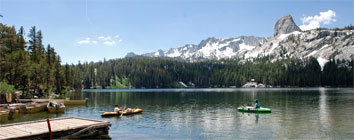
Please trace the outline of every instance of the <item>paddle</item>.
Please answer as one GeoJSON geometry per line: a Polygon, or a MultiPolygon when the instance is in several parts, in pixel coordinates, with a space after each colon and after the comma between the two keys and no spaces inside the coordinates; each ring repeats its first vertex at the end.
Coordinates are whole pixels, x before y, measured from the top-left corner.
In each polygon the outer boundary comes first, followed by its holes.
{"type": "MultiPolygon", "coordinates": [[[[122,110],[120,118],[121,117],[123,116],[123,111],[122,110]]],[[[126,104],[124,108],[123,110],[125,110],[126,106],[126,104]]]]}

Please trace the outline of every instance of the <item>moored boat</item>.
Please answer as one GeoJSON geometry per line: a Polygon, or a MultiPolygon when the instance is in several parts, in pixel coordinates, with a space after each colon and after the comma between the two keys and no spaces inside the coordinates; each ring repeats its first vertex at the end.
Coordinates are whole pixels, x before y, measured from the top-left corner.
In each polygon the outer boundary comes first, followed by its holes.
{"type": "Polygon", "coordinates": [[[42,103],[40,104],[35,103],[31,104],[21,104],[19,110],[20,113],[34,113],[44,111],[46,107],[46,104],[42,103]]]}
{"type": "Polygon", "coordinates": [[[64,113],[65,109],[65,105],[62,103],[58,103],[54,101],[52,101],[48,103],[47,106],[47,111],[50,113],[64,113]]]}
{"type": "Polygon", "coordinates": [[[17,109],[15,110],[20,110],[21,105],[25,105],[22,103],[16,103],[12,104],[9,104],[9,107],[13,107],[17,109]]]}
{"type": "MultiPolygon", "coordinates": [[[[124,116],[125,115],[128,115],[140,113],[142,112],[142,109],[136,108],[134,109],[127,109],[122,112],[124,116]]],[[[101,114],[102,117],[109,116],[119,116],[122,114],[119,112],[105,112],[101,114]]]]}
{"type": "Polygon", "coordinates": [[[272,110],[268,108],[264,108],[262,107],[258,109],[253,108],[255,107],[247,106],[243,106],[236,108],[239,110],[237,111],[244,112],[261,113],[270,113],[271,111],[272,110]]]}

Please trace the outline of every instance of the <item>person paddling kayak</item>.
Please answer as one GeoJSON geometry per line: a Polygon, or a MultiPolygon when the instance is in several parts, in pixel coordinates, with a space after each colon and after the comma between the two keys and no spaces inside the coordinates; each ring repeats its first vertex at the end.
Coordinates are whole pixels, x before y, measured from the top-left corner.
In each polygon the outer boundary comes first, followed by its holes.
{"type": "Polygon", "coordinates": [[[259,105],[258,100],[254,101],[256,102],[254,106],[254,109],[260,109],[260,103],[259,105]]]}
{"type": "Polygon", "coordinates": [[[255,100],[256,104],[255,102],[254,106],[247,106],[243,105],[237,108],[238,111],[242,112],[246,112],[259,113],[270,113],[271,111],[271,109],[262,107],[261,109],[259,102],[257,101],[259,100],[255,100]]]}
{"type": "Polygon", "coordinates": [[[114,112],[117,112],[119,113],[123,110],[121,109],[120,109],[118,105],[115,105],[114,112]]]}

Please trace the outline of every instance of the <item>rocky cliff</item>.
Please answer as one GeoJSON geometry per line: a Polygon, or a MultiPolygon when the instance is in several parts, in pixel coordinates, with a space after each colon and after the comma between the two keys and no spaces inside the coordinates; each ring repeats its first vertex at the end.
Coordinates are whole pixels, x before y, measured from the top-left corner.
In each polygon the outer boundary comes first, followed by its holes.
{"type": "Polygon", "coordinates": [[[297,26],[293,20],[292,16],[290,15],[286,15],[288,16],[285,16],[279,19],[276,23],[274,29],[274,35],[272,36],[276,37],[280,35],[285,34],[291,33],[295,31],[301,31],[301,29],[297,26]]]}

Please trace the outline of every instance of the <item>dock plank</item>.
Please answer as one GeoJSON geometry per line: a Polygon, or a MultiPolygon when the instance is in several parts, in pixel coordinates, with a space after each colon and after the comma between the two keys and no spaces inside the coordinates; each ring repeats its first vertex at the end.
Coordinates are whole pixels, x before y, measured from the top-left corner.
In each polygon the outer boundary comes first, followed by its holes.
{"type": "Polygon", "coordinates": [[[32,128],[37,129],[44,130],[42,131],[48,130],[48,127],[46,123],[44,124],[39,124],[35,125],[31,124],[24,124],[24,127],[32,128]]]}
{"type": "MultiPolygon", "coordinates": [[[[37,127],[28,127],[16,126],[12,126],[13,128],[18,130],[24,132],[31,134],[39,134],[43,132],[44,131],[46,131],[42,129],[43,130],[39,129],[35,128],[37,127]]],[[[49,130],[47,129],[46,129],[47,132],[49,130]]]]}
{"type": "Polygon", "coordinates": [[[74,120],[63,120],[55,122],[53,122],[53,129],[55,126],[55,128],[63,126],[63,125],[60,124],[68,124],[64,126],[69,126],[70,128],[74,128],[79,127],[83,125],[94,125],[99,123],[95,122],[82,120],[78,120],[76,119],[74,120]]]}
{"type": "MultiPolygon", "coordinates": [[[[46,120],[38,120],[40,121],[36,121],[17,123],[4,125],[0,125],[0,139],[24,138],[29,137],[46,134],[48,133],[48,128],[46,120]]],[[[104,127],[112,126],[109,122],[105,121],[87,119],[81,118],[72,117],[68,117],[66,118],[62,118],[52,119],[50,120],[52,132],[54,133],[59,132],[63,132],[73,130],[80,130],[86,128],[90,126],[94,126],[98,125],[104,127]]]]}
{"type": "Polygon", "coordinates": [[[91,125],[96,123],[94,122],[93,122],[85,121],[87,122],[81,121],[71,119],[69,120],[64,120],[56,121],[51,123],[53,127],[64,126],[69,126],[71,128],[81,126],[84,124],[87,125],[91,125]]]}
{"type": "Polygon", "coordinates": [[[2,135],[4,135],[8,138],[6,139],[17,137],[15,136],[29,135],[30,133],[23,132],[15,129],[11,127],[6,128],[8,129],[1,129],[2,135]]]}

